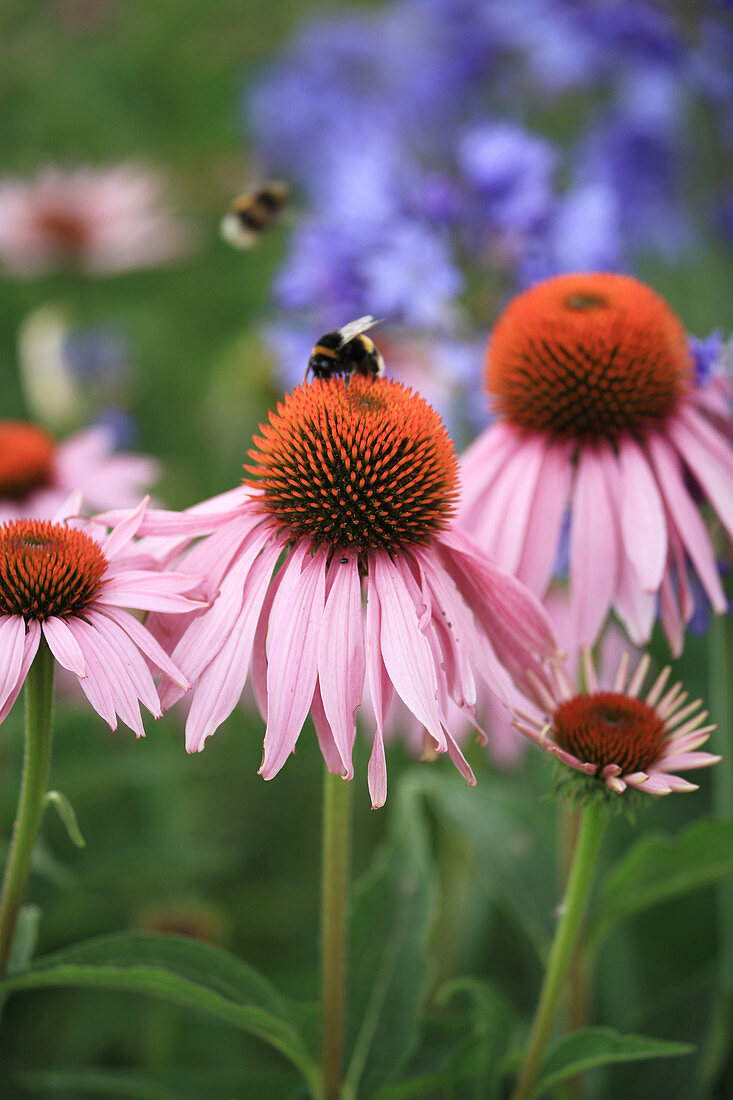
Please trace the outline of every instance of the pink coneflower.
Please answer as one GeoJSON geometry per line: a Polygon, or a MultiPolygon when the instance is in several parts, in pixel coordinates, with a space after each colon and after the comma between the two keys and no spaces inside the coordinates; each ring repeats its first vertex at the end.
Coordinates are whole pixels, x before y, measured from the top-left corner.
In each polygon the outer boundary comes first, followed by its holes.
{"type": "Polygon", "coordinates": [[[155,173],[128,163],[104,169],[81,168],[65,171],[53,168],[44,169],[32,182],[8,177],[0,180],[0,264],[12,275],[23,277],[37,276],[58,268],[71,268],[90,274],[100,275],[164,263],[181,255],[190,248],[191,234],[163,207],[163,183],[155,173]]]}
{"type": "Polygon", "coordinates": [[[623,654],[610,690],[599,687],[590,652],[586,648],[583,661],[584,691],[576,691],[561,666],[553,669],[553,685],[550,691],[542,684],[535,684],[534,701],[543,714],[541,719],[521,711],[516,712],[516,727],[558,760],[619,794],[629,787],[656,795],[695,790],[696,786],[675,773],[719,763],[720,756],[697,751],[707,740],[715,725],[702,725],[707,716],[699,699],[688,704],[688,695],[679,681],[665,691],[671,668],[664,668],[643,700],[639,695],[650,664],[648,655],[643,656],[630,677],[628,653],[623,654]]]}
{"type": "Polygon", "coordinates": [[[145,501],[101,541],[84,529],[32,518],[0,524],[0,723],[7,716],[21,689],[43,637],[57,663],[75,675],[90,704],[116,730],[117,716],[140,737],[144,733],[138,702],[142,702],[156,718],[162,714],[158,694],[148,665],[149,661],[185,690],[188,681],[144,625],[128,609],[173,613],[189,612],[204,605],[184,595],[201,582],[199,578],[145,568],[141,557],[130,545],[143,517],[145,501]]]}
{"type": "MultiPolygon", "coordinates": [[[[368,778],[374,806],[382,805],[387,794],[383,738],[384,714],[394,691],[422,724],[436,752],[447,752],[470,784],[476,781],[451,732],[449,712],[452,705],[473,720],[477,677],[505,698],[513,691],[510,675],[525,684],[527,670],[543,675],[538,659],[557,651],[550,621],[536,598],[483,555],[469,537],[450,526],[459,484],[455,450],[438,415],[417,394],[388,379],[318,380],[287,395],[254,442],[247,486],[229,494],[218,513],[216,503],[189,516],[151,517],[140,530],[150,534],[196,534],[217,528],[183,558],[186,570],[206,576],[215,599],[209,610],[193,618],[182,636],[180,624],[164,622],[174,659],[194,685],[185,734],[188,751],[198,751],[230,713],[242,693],[250,666],[255,695],[267,722],[260,774],[272,779],[292,752],[310,710],[328,769],[351,779],[357,708],[367,683],[376,727],[368,778]]],[[[162,688],[163,706],[174,702],[181,690],[162,688]]]]}
{"type": "Polygon", "coordinates": [[[497,323],[488,348],[486,382],[498,418],[467,451],[462,468],[465,491],[460,521],[496,560],[541,595],[552,577],[566,508],[570,510],[570,595],[578,640],[592,645],[612,606],[637,644],[647,640],[654,620],[658,592],[661,619],[674,653],[679,651],[694,606],[687,579],[688,564],[695,570],[716,612],[727,607],[711,543],[696,498],[709,502],[733,536],[733,447],[721,421],[721,400],[694,383],[691,356],[682,324],[656,292],[629,276],[586,273],[559,276],[533,287],[513,300],[497,323]]]}
{"type": "Polygon", "coordinates": [[[30,422],[0,420],[0,522],[21,517],[52,518],[72,493],[80,491],[86,510],[135,507],[159,473],[158,463],[144,455],[112,453],[112,431],[102,426],[88,428],[58,443],[44,429],[30,422]]]}

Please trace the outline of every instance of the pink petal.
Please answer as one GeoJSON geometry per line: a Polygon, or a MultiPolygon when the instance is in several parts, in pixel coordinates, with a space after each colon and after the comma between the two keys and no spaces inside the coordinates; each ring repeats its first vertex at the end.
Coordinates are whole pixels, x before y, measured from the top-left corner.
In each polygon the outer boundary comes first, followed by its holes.
{"type": "Polygon", "coordinates": [[[621,560],[619,581],[614,600],[614,609],[632,642],[638,646],[643,646],[649,640],[656,616],[657,602],[655,594],[643,590],[639,581],[638,575],[629,558],[624,555],[621,560]]]}
{"type": "Polygon", "coordinates": [[[259,772],[268,780],[278,772],[294,748],[313,699],[317,678],[319,637],[325,602],[326,555],[321,549],[311,558],[309,545],[300,545],[293,550],[283,569],[284,575],[269,615],[267,686],[268,711],[263,760],[259,772]]]}
{"type": "Polygon", "coordinates": [[[125,670],[136,696],[155,718],[160,717],[162,713],[158,696],[151,673],[141,653],[123,629],[105,616],[92,610],[87,613],[88,621],[103,636],[125,670]]]}
{"type": "Polygon", "coordinates": [[[382,807],[386,801],[387,793],[387,772],[383,736],[381,728],[376,728],[368,766],[368,784],[373,810],[382,807]]]}
{"type": "Polygon", "coordinates": [[[63,667],[80,677],[85,677],[86,669],[83,653],[73,633],[64,619],[54,616],[45,620],[42,625],[43,634],[54,657],[63,667]]]}
{"type": "Polygon", "coordinates": [[[503,467],[506,458],[518,449],[519,442],[515,428],[505,422],[497,421],[486,429],[463,453],[460,464],[461,488],[461,497],[459,507],[460,523],[471,522],[482,510],[483,503],[489,494],[494,480],[503,467]]]}
{"type": "Polygon", "coordinates": [[[570,444],[550,443],[547,447],[539,473],[524,540],[524,548],[515,575],[533,591],[540,595],[544,593],[551,579],[558,551],[563,520],[567,506],[573,473],[570,444]]]}
{"type": "Polygon", "coordinates": [[[647,459],[638,444],[632,438],[626,438],[619,444],[619,463],[621,475],[621,529],[626,552],[636,571],[643,589],[649,592],[656,592],[659,588],[667,557],[667,524],[661,497],[647,459]]]}
{"type": "Polygon", "coordinates": [[[662,772],[675,771],[681,771],[703,767],[711,766],[721,761],[722,757],[718,755],[705,752],[687,752],[673,755],[664,758],[655,766],[655,770],[662,772]]]}
{"type": "MultiPolygon", "coordinates": [[[[0,709],[0,723],[2,723],[10,712],[23,686],[29,670],[38,650],[42,635],[40,624],[35,620],[29,620],[22,646],[22,658],[20,668],[14,682],[7,693],[4,686],[0,697],[4,696],[4,701],[0,709]]],[[[23,622],[22,618],[18,617],[21,625],[23,622]]],[[[7,676],[5,683],[9,683],[7,676]]]]}
{"type": "Polygon", "coordinates": [[[670,423],[668,432],[684,461],[692,472],[729,533],[733,538],[733,450],[725,438],[702,419],[698,413],[688,408],[670,423]]]}
{"type": "Polygon", "coordinates": [[[604,468],[607,463],[616,462],[613,454],[603,446],[596,449],[587,446],[580,449],[573,494],[570,542],[570,599],[578,645],[593,645],[609,611],[618,584],[620,556],[618,542],[617,521],[610,497],[607,477],[604,468]]]}
{"type": "Polygon", "coordinates": [[[191,611],[196,608],[207,607],[206,603],[189,598],[183,595],[199,584],[200,578],[172,572],[153,572],[146,570],[129,570],[105,579],[97,601],[101,604],[161,612],[191,611]]]}
{"type": "Polygon", "coordinates": [[[317,683],[310,711],[316,732],[320,749],[329,772],[335,775],[343,775],[345,768],[342,758],[333,736],[332,729],[325,715],[320,690],[317,683]]]}
{"type": "Polygon", "coordinates": [[[648,443],[655,469],[670,516],[714,609],[721,614],[727,607],[715,556],[708,530],[686,487],[678,459],[673,449],[660,434],[651,432],[648,443]]]}
{"type": "Polygon", "coordinates": [[[514,573],[521,557],[530,510],[543,460],[544,442],[540,437],[527,437],[505,460],[492,485],[491,490],[484,498],[481,512],[470,525],[470,530],[477,543],[507,572],[514,573]]]}
{"type": "Polygon", "coordinates": [[[420,609],[416,605],[419,595],[409,569],[399,557],[393,562],[382,552],[369,553],[369,591],[375,593],[380,605],[380,644],[384,665],[398,694],[408,708],[428,730],[439,748],[445,749],[445,740],[436,698],[437,690],[437,678],[429,643],[419,628],[420,609]]]}
{"type": "Polygon", "coordinates": [[[134,510],[130,511],[128,515],[116,525],[105,541],[103,547],[104,553],[108,560],[125,547],[138,532],[150,500],[150,496],[145,496],[134,510]]]}
{"type": "MultiPolygon", "coordinates": [[[[191,682],[195,681],[224,645],[237,619],[241,614],[245,587],[251,570],[269,536],[261,529],[243,543],[238,557],[229,567],[211,606],[191,621],[172,653],[172,658],[191,682]]],[[[268,577],[274,568],[281,551],[278,545],[271,547],[267,560],[269,568],[268,577]]]]}
{"type": "Polygon", "coordinates": [[[268,593],[269,582],[278,552],[269,548],[256,559],[247,576],[239,613],[232,623],[223,644],[201,674],[194,686],[191,705],[186,724],[186,747],[188,752],[200,752],[206,741],[233,711],[244,689],[257,628],[268,593]]]}
{"type": "Polygon", "coordinates": [[[10,697],[16,698],[25,677],[22,673],[26,648],[26,628],[22,615],[10,616],[2,615],[0,619],[0,710],[4,710],[10,697]]]}
{"type": "Polygon", "coordinates": [[[352,753],[356,730],[356,710],[362,699],[365,674],[365,646],[358,558],[354,555],[347,558],[343,565],[334,557],[329,569],[333,582],[326,601],[319,641],[318,660],[318,676],[324,712],[332,730],[334,739],[341,755],[346,779],[353,778],[352,753]]]}
{"type": "Polygon", "coordinates": [[[120,626],[141,652],[184,692],[189,689],[190,684],[179,668],[165,652],[157,641],[142,623],[124,609],[110,607],[100,610],[100,614],[120,626]]]}
{"type": "Polygon", "coordinates": [[[86,669],[86,675],[79,679],[80,686],[92,706],[107,723],[113,731],[117,729],[117,724],[115,700],[107,672],[100,659],[99,633],[79,618],[69,620],[69,625],[83,653],[86,669]]]}

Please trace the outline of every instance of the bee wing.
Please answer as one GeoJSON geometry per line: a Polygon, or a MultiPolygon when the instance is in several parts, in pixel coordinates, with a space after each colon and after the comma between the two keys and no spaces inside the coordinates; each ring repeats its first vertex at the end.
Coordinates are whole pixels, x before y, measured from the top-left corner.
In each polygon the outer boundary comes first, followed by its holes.
{"type": "Polygon", "coordinates": [[[344,344],[349,342],[362,333],[380,323],[382,319],[375,320],[371,315],[366,315],[347,324],[338,330],[344,344]]]}

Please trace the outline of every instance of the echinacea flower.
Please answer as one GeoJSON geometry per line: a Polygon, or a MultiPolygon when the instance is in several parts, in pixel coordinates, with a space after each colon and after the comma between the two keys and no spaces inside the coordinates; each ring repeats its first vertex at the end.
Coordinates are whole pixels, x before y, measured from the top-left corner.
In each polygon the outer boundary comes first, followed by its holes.
{"type": "MultiPolygon", "coordinates": [[[[285,397],[255,440],[246,485],[185,515],[152,513],[139,530],[150,535],[213,533],[188,551],[180,566],[207,579],[213,601],[209,610],[191,617],[187,629],[164,616],[158,633],[194,687],[185,731],[188,751],[198,751],[232,711],[242,693],[250,665],[255,696],[267,723],[260,775],[269,780],[279,771],[294,748],[309,711],[329,770],[351,779],[357,708],[367,683],[376,727],[368,775],[373,805],[382,805],[387,794],[383,734],[384,716],[394,691],[420,722],[437,753],[447,752],[469,783],[476,781],[450,730],[451,706],[474,718],[477,677],[506,700],[514,692],[510,676],[525,684],[527,671],[542,679],[541,659],[557,653],[551,624],[539,601],[513,578],[498,570],[467,536],[450,526],[459,485],[456,452],[437,413],[418,395],[389,379],[314,380],[285,397]]],[[[181,695],[178,687],[164,685],[160,691],[164,707],[181,695]]]]}
{"type": "Polygon", "coordinates": [[[146,567],[144,557],[131,545],[148,503],[144,500],[134,512],[130,512],[106,537],[98,538],[98,525],[72,526],[46,520],[22,519],[0,524],[0,723],[6,718],[18,695],[43,638],[58,664],[76,676],[89,702],[114,731],[118,715],[139,737],[144,736],[139,701],[157,718],[162,712],[148,661],[186,691],[188,681],[144,625],[127,609],[182,613],[204,606],[186,594],[199,584],[199,578],[146,567]]]}
{"type": "Polygon", "coordinates": [[[662,623],[674,653],[681,651],[684,627],[694,611],[686,570],[692,566],[717,613],[727,607],[712,545],[698,502],[708,502],[733,537],[733,446],[721,420],[722,401],[695,382],[693,360],[683,326],[661,297],[634,278],[614,274],[580,273],[548,279],[514,299],[497,322],[487,352],[486,383],[497,418],[464,455],[462,471],[465,488],[460,520],[486,551],[540,595],[551,580],[567,508],[570,513],[570,598],[578,644],[593,644],[612,606],[636,644],[647,641],[654,621],[657,593],[662,623]]]}
{"type": "Polygon", "coordinates": [[[562,763],[621,795],[629,787],[654,795],[695,790],[697,786],[675,773],[716,764],[722,757],[698,750],[707,740],[716,725],[702,725],[707,717],[700,699],[687,703],[688,695],[680,681],[667,688],[670,666],[663,669],[644,698],[639,696],[651,662],[647,654],[642,657],[633,673],[629,676],[629,654],[623,654],[610,688],[599,687],[590,651],[585,649],[583,662],[584,690],[576,690],[562,667],[554,666],[552,691],[539,683],[535,685],[534,700],[544,716],[539,719],[522,711],[516,711],[515,723],[519,730],[562,763]]]}
{"type": "Polygon", "coordinates": [[[20,277],[38,276],[58,268],[70,268],[90,274],[101,275],[164,263],[176,258],[189,249],[192,235],[163,207],[163,183],[155,173],[131,164],[121,164],[108,168],[45,169],[32,181],[7,177],[0,180],[0,265],[10,274],[20,277]]]}
{"type": "Polygon", "coordinates": [[[73,492],[81,493],[85,508],[94,510],[135,507],[151,483],[158,478],[159,468],[155,460],[143,455],[112,452],[113,432],[104,426],[88,428],[58,443],[40,426],[26,421],[0,420],[0,522],[17,518],[52,518],[73,492]]]}

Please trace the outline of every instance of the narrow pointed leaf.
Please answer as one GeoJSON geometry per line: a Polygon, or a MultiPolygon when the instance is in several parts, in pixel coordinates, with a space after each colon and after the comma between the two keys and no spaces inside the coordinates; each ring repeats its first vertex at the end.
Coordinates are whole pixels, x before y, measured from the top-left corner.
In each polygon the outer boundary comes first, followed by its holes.
{"type": "Polygon", "coordinates": [[[47,987],[71,986],[78,988],[122,990],[149,995],[188,1008],[205,1012],[253,1034],[274,1046],[292,1062],[313,1086],[317,1081],[317,1071],[285,1001],[263,976],[239,959],[218,947],[181,937],[131,933],[101,937],[37,959],[33,966],[0,982],[0,993],[47,987]]]}
{"type": "Polygon", "coordinates": [[[609,1028],[599,1028],[583,1029],[562,1037],[550,1049],[543,1063],[539,1081],[533,1093],[533,1100],[538,1100],[558,1085],[589,1070],[612,1064],[685,1055],[693,1052],[694,1047],[688,1044],[657,1039],[635,1034],[623,1035],[609,1028]]]}

